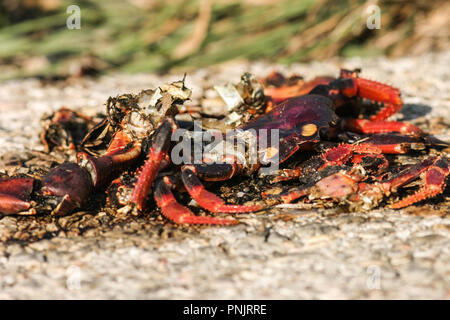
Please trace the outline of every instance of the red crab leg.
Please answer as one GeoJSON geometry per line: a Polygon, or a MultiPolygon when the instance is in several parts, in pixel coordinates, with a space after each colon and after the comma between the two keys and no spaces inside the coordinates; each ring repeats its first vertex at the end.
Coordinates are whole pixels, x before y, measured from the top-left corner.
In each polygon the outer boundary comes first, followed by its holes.
{"type": "MultiPolygon", "coordinates": [[[[420,168],[414,168],[419,169],[415,173],[409,169],[404,179],[401,175],[401,177],[394,179],[388,183],[389,189],[394,188],[400,184],[405,184],[405,178],[408,181],[416,177],[425,170],[424,176],[422,178],[424,185],[415,193],[391,205],[391,208],[397,209],[405,207],[422,200],[433,197],[443,192],[446,185],[445,181],[450,172],[450,169],[447,161],[442,158],[438,158],[432,165],[420,168]]],[[[428,158],[422,164],[427,162],[428,158]]],[[[386,188],[386,184],[384,184],[384,188],[386,188]]]]}
{"type": "Polygon", "coordinates": [[[364,139],[364,143],[369,143],[374,145],[381,150],[385,154],[402,154],[407,152],[411,150],[421,150],[425,149],[426,145],[438,145],[439,141],[435,142],[427,136],[420,136],[420,137],[400,135],[396,134],[376,134],[364,139]]]}
{"type": "Polygon", "coordinates": [[[193,199],[203,208],[212,212],[216,213],[220,212],[227,213],[240,213],[260,211],[265,207],[261,205],[229,205],[225,204],[223,200],[219,197],[212,193],[207,191],[199,179],[196,175],[195,171],[195,167],[187,165],[182,167],[182,179],[186,189],[193,199]]]}
{"type": "Polygon", "coordinates": [[[318,85],[325,84],[325,85],[331,82],[335,78],[329,77],[319,77],[307,82],[300,80],[296,83],[292,85],[287,85],[285,84],[279,87],[269,87],[265,88],[264,93],[272,99],[273,103],[277,104],[289,98],[303,95],[307,94],[314,88],[318,85]]]}
{"type": "Polygon", "coordinates": [[[262,193],[263,198],[275,200],[278,204],[279,202],[286,203],[290,203],[295,200],[304,196],[308,195],[310,192],[310,188],[306,187],[295,187],[297,188],[292,188],[290,189],[277,194],[273,194],[276,189],[270,189],[262,193]]]}
{"type": "Polygon", "coordinates": [[[400,91],[396,88],[379,82],[358,77],[358,73],[347,70],[341,70],[341,78],[348,78],[353,79],[354,83],[353,87],[349,87],[341,91],[346,96],[350,97],[357,96],[374,101],[380,102],[384,104],[384,108],[379,111],[376,115],[372,116],[370,120],[375,121],[380,121],[385,119],[399,111],[402,107],[403,103],[400,97],[400,91]]]}
{"type": "Polygon", "coordinates": [[[395,190],[399,187],[407,184],[418,177],[429,168],[433,166],[437,159],[437,157],[431,157],[426,159],[419,163],[410,166],[398,173],[393,177],[386,181],[382,181],[382,188],[386,194],[389,194],[391,190],[395,190]]]}
{"type": "Polygon", "coordinates": [[[325,161],[324,165],[320,169],[324,168],[331,165],[342,165],[346,163],[349,159],[353,153],[368,154],[380,154],[381,150],[376,146],[369,144],[364,143],[362,144],[342,144],[336,147],[330,149],[324,152],[321,156],[325,161]]]}
{"type": "MultiPolygon", "coordinates": [[[[377,172],[382,171],[388,167],[389,163],[382,153],[382,150],[376,145],[369,143],[363,143],[358,145],[354,144],[343,144],[324,152],[321,156],[325,162],[317,169],[320,170],[330,166],[342,166],[349,162],[353,164],[369,164],[365,161],[377,161],[372,165],[376,165],[377,172]]],[[[349,175],[353,177],[353,170],[349,170],[349,175]]]]}
{"type": "Polygon", "coordinates": [[[419,135],[422,131],[417,127],[411,124],[407,123],[392,121],[366,120],[368,119],[354,119],[350,118],[345,120],[344,125],[346,129],[351,131],[358,132],[366,134],[383,133],[396,132],[403,134],[412,135],[419,135]]]}
{"type": "Polygon", "coordinates": [[[200,224],[223,225],[230,225],[239,223],[239,220],[230,219],[226,219],[211,217],[204,217],[195,215],[186,207],[177,202],[170,188],[165,181],[161,180],[157,183],[154,194],[154,198],[157,204],[164,216],[176,223],[193,224],[200,224]]]}
{"type": "Polygon", "coordinates": [[[347,97],[359,97],[368,99],[375,102],[379,102],[384,104],[384,108],[369,119],[346,119],[343,126],[352,131],[368,134],[376,133],[397,132],[404,134],[408,134],[417,135],[421,133],[420,129],[413,125],[406,123],[391,121],[385,121],[388,117],[397,112],[402,108],[403,103],[400,97],[400,93],[398,89],[388,85],[378,82],[358,77],[358,73],[346,70],[341,70],[341,77],[329,85],[336,89],[342,94],[347,97]],[[351,82],[347,81],[351,79],[351,82]]]}
{"type": "Polygon", "coordinates": [[[143,210],[146,198],[149,193],[156,176],[160,169],[162,161],[165,160],[169,151],[171,140],[171,135],[176,126],[174,120],[168,117],[158,128],[155,132],[152,144],[148,154],[147,159],[143,166],[130,199],[130,202],[135,204],[139,210],[143,210]]]}

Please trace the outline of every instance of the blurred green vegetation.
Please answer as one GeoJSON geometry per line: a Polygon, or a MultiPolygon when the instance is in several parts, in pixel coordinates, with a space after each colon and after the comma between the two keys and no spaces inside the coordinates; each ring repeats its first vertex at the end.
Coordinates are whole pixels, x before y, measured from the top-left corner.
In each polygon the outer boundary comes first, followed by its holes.
{"type": "Polygon", "coordinates": [[[216,0],[181,0],[171,1],[149,0],[108,1],[96,0],[71,1],[61,0],[3,0],[0,6],[0,79],[34,76],[55,77],[116,71],[133,72],[163,72],[175,68],[187,69],[206,66],[237,58],[253,60],[262,59],[286,63],[323,59],[337,55],[344,56],[399,55],[420,53],[433,50],[445,50],[449,48],[449,1],[387,1],[279,0],[242,0],[238,1],[216,0]],[[81,29],[69,30],[66,26],[67,6],[77,4],[81,10],[81,29]],[[377,4],[381,10],[381,29],[367,29],[366,22],[371,12],[366,12],[369,4],[377,4]]]}

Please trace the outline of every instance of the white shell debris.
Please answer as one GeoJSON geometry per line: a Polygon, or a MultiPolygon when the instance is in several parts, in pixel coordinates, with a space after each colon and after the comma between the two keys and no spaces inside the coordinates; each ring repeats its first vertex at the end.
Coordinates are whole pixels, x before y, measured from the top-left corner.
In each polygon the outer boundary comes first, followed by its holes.
{"type": "Polygon", "coordinates": [[[228,107],[229,112],[230,111],[242,105],[244,102],[241,96],[235,87],[235,86],[230,83],[225,84],[227,85],[218,86],[214,86],[214,89],[217,91],[228,107]]]}

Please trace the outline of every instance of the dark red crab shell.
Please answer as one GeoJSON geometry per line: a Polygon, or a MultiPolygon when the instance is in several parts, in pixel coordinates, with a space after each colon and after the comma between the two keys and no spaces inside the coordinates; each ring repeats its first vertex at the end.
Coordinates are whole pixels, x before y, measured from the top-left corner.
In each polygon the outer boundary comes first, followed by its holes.
{"type": "Polygon", "coordinates": [[[237,128],[246,131],[250,131],[256,133],[258,139],[260,139],[261,130],[267,130],[267,148],[272,148],[268,154],[267,161],[274,162],[276,157],[280,163],[287,159],[300,148],[306,149],[319,142],[321,139],[320,135],[326,133],[332,126],[336,125],[338,118],[333,109],[332,101],[324,96],[312,94],[289,99],[281,103],[266,114],[251,121],[237,128]],[[272,130],[278,130],[279,143],[279,147],[278,151],[273,149],[275,145],[271,140],[272,134],[272,130]]]}

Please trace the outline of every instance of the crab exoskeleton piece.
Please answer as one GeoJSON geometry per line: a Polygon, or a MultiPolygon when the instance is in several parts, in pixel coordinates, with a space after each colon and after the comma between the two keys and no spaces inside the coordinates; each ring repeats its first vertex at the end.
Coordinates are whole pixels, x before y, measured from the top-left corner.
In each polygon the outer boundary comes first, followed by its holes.
{"type": "Polygon", "coordinates": [[[443,192],[446,186],[446,179],[450,172],[449,160],[444,156],[438,156],[430,157],[413,165],[410,165],[389,177],[381,175],[388,166],[388,162],[381,153],[381,150],[372,149],[373,145],[368,144],[354,145],[343,144],[309,160],[296,170],[296,174],[301,175],[302,182],[300,186],[292,188],[267,190],[263,195],[267,198],[268,202],[277,203],[289,203],[303,197],[307,197],[309,201],[317,199],[334,202],[346,203],[352,211],[369,210],[375,208],[387,197],[398,192],[398,189],[417,181],[419,186],[417,191],[399,200],[395,200],[389,207],[395,209],[402,208],[423,200],[434,197],[443,192]]]}

